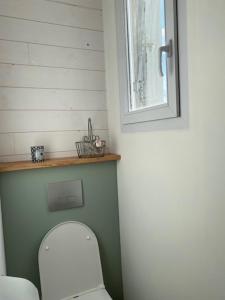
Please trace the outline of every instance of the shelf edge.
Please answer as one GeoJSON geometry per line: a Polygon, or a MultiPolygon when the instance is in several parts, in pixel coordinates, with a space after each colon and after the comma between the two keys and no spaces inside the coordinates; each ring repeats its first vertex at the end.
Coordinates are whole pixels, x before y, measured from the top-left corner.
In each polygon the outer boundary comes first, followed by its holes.
{"type": "Polygon", "coordinates": [[[121,158],[121,156],[117,154],[113,154],[110,153],[105,155],[104,157],[90,158],[66,157],[62,158],[48,159],[43,162],[38,163],[34,163],[31,161],[26,161],[8,162],[0,163],[0,173],[29,170],[38,169],[61,167],[78,165],[89,164],[100,163],[114,161],[119,161],[121,158]]]}

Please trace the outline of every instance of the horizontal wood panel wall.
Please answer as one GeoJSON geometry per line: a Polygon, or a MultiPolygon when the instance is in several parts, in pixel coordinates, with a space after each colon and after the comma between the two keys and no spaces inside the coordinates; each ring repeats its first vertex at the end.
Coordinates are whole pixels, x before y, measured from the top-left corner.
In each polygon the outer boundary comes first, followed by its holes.
{"type": "Polygon", "coordinates": [[[30,159],[30,145],[45,145],[47,157],[55,157],[70,156],[76,154],[74,142],[80,140],[87,131],[87,119],[91,116],[95,132],[108,141],[107,114],[105,96],[104,52],[103,41],[102,12],[101,0],[0,0],[0,161],[9,161],[30,159]]]}

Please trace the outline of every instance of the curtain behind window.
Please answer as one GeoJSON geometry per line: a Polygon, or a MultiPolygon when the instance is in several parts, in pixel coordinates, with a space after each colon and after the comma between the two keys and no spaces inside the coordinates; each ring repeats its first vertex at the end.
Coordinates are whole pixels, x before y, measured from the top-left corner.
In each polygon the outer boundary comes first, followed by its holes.
{"type": "Polygon", "coordinates": [[[159,47],[165,44],[165,32],[164,9],[164,0],[128,0],[128,13],[129,35],[129,42],[130,70],[132,83],[131,86],[133,97],[131,105],[131,110],[157,105],[162,103],[162,99],[165,99],[166,87],[164,81],[166,80],[160,76],[159,69],[159,56],[158,51],[159,47]]]}

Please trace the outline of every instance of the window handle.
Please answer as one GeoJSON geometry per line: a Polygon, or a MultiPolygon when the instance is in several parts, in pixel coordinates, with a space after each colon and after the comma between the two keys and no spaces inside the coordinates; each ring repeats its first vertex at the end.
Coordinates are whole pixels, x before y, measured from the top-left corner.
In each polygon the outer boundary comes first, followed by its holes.
{"type": "Polygon", "coordinates": [[[173,53],[173,45],[172,40],[169,40],[169,44],[165,45],[166,46],[161,46],[159,49],[159,71],[161,76],[164,76],[163,71],[162,62],[162,58],[163,52],[167,53],[167,57],[172,57],[173,53]]]}

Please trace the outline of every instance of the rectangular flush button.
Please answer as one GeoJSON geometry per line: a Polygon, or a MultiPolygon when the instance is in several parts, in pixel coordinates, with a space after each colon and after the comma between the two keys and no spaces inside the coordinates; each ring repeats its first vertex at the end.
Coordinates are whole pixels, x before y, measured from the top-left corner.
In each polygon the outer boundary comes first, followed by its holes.
{"type": "Polygon", "coordinates": [[[82,182],[81,180],[77,180],[75,181],[69,181],[61,182],[49,183],[48,186],[48,207],[49,211],[53,211],[62,210],[79,207],[83,206],[83,197],[82,186],[82,182]]]}

